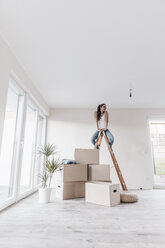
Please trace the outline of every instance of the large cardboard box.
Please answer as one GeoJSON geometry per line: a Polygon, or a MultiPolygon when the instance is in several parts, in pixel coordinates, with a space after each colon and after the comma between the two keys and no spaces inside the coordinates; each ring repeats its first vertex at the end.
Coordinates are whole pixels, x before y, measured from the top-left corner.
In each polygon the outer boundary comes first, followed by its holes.
{"type": "Polygon", "coordinates": [[[85,195],[86,202],[88,202],[106,206],[114,206],[120,204],[120,199],[119,184],[114,184],[106,182],[86,182],[85,185],[85,195]]]}
{"type": "Polygon", "coordinates": [[[64,200],[72,199],[77,198],[84,198],[85,196],[85,182],[58,182],[57,180],[56,185],[56,197],[61,199],[64,200]]]}
{"type": "Polygon", "coordinates": [[[67,182],[74,182],[83,181],[87,181],[87,164],[67,164],[69,165],[64,165],[62,166],[62,170],[58,171],[54,173],[52,181],[52,185],[54,185],[54,182],[58,181],[67,182]]]}
{"type": "Polygon", "coordinates": [[[84,164],[99,164],[99,150],[97,149],[77,149],[79,148],[75,149],[75,159],[77,163],[84,164]]]}
{"type": "Polygon", "coordinates": [[[87,169],[88,175],[88,181],[110,181],[108,182],[112,181],[110,179],[110,165],[106,164],[98,165],[94,164],[96,165],[88,165],[88,171],[87,169]]]}

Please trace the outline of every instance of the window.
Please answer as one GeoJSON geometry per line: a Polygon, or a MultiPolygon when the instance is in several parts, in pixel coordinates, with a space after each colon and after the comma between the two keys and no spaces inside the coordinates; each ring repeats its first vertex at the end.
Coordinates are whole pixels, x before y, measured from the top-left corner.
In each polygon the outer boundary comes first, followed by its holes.
{"type": "Polygon", "coordinates": [[[30,194],[38,186],[40,182],[39,178],[39,174],[42,169],[42,158],[37,158],[36,153],[37,147],[44,145],[45,139],[46,117],[41,111],[37,104],[32,100],[28,93],[25,93],[17,84],[13,78],[10,81],[8,92],[6,108],[4,123],[3,135],[2,139],[0,157],[0,209],[2,209],[17,201],[17,199],[20,199],[26,195],[30,194]]]}
{"type": "Polygon", "coordinates": [[[17,90],[12,87],[9,87],[8,92],[6,108],[3,135],[1,147],[0,162],[0,202],[1,202],[13,197],[14,189],[14,184],[16,169],[16,159],[17,137],[17,130],[19,123],[20,116],[21,112],[20,109],[22,106],[22,97],[23,97],[17,90]]]}
{"type": "Polygon", "coordinates": [[[34,155],[35,149],[35,142],[36,122],[36,117],[37,113],[36,109],[33,109],[29,102],[27,105],[26,114],[25,125],[25,129],[23,145],[23,155],[21,171],[20,191],[20,193],[22,193],[32,188],[32,171],[34,163],[33,162],[34,155]]]}
{"type": "Polygon", "coordinates": [[[36,152],[36,160],[35,167],[34,180],[34,184],[35,186],[39,184],[41,181],[40,177],[38,176],[41,174],[43,167],[42,169],[43,161],[43,157],[39,156],[37,153],[38,149],[42,146],[44,145],[45,139],[45,130],[46,120],[40,113],[38,117],[37,133],[37,137],[36,152]]]}
{"type": "Polygon", "coordinates": [[[155,183],[165,183],[165,121],[151,121],[150,124],[150,132],[152,148],[152,152],[154,168],[154,175],[155,183]]]}

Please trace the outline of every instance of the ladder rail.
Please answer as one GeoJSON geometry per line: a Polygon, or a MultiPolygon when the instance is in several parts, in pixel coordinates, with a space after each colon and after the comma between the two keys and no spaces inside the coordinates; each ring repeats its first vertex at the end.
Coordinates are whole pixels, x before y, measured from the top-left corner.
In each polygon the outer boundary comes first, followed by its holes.
{"type": "Polygon", "coordinates": [[[119,179],[123,190],[127,191],[128,190],[125,182],[123,177],[119,166],[113,151],[112,150],[109,144],[108,138],[107,137],[104,131],[104,137],[109,151],[113,162],[117,173],[119,179]]]}
{"type": "Polygon", "coordinates": [[[108,138],[107,137],[104,131],[101,132],[100,131],[96,141],[94,148],[95,149],[98,147],[96,146],[100,147],[102,140],[103,136],[104,136],[107,146],[113,162],[120,182],[123,190],[126,191],[128,190],[125,182],[123,177],[119,166],[113,151],[112,150],[109,144],[108,138]]]}

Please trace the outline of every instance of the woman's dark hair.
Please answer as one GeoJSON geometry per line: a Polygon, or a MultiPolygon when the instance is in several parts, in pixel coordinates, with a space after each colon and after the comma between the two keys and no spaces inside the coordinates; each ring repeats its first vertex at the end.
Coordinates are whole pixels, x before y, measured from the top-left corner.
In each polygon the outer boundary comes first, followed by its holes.
{"type": "Polygon", "coordinates": [[[103,104],[98,105],[97,110],[97,121],[99,121],[101,117],[101,112],[100,108],[105,105],[107,105],[103,103],[103,104]]]}

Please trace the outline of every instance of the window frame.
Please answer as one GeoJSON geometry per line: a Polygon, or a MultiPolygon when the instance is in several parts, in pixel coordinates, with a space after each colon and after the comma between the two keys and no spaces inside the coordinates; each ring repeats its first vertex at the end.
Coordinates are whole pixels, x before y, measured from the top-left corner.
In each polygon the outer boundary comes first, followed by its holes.
{"type": "Polygon", "coordinates": [[[17,114],[16,127],[14,136],[14,141],[12,161],[12,167],[10,172],[10,174],[12,170],[14,171],[12,180],[13,182],[13,196],[10,198],[4,201],[0,202],[0,210],[4,209],[12,204],[17,202],[22,199],[36,191],[40,185],[41,184],[35,185],[34,184],[34,179],[35,181],[34,175],[36,160],[36,149],[37,137],[38,119],[40,115],[44,119],[43,134],[43,143],[44,145],[46,140],[47,124],[47,117],[42,108],[37,102],[35,98],[29,93],[31,92],[27,92],[25,88],[21,86],[21,82],[13,72],[11,72],[9,80],[9,83],[8,88],[10,88],[16,92],[18,94],[19,100],[17,108],[17,114]],[[26,115],[28,102],[30,103],[30,107],[32,106],[36,111],[35,128],[34,147],[34,151],[35,151],[32,158],[31,170],[31,186],[29,190],[20,194],[21,171],[22,167],[23,149],[23,145],[25,134],[26,115]],[[19,111],[19,115],[18,117],[18,113],[19,111]]]}

